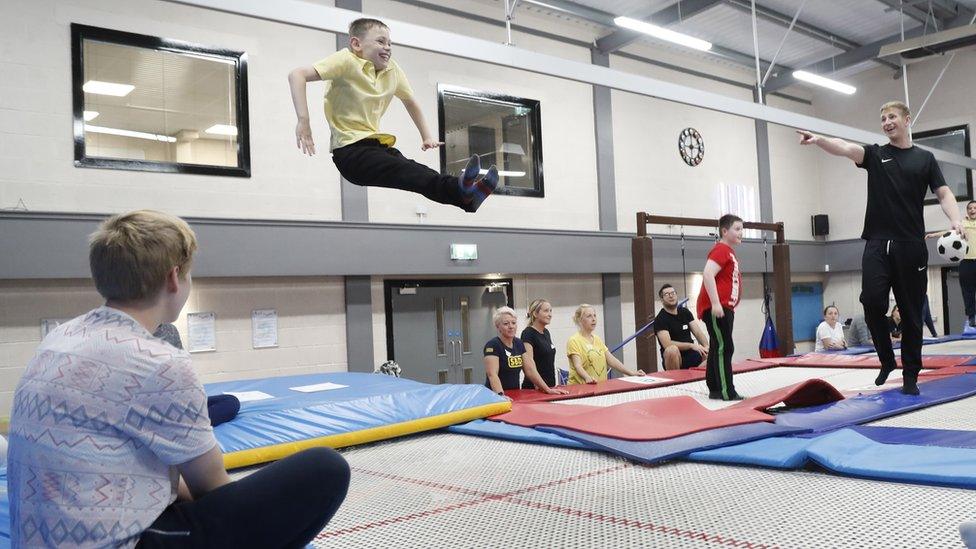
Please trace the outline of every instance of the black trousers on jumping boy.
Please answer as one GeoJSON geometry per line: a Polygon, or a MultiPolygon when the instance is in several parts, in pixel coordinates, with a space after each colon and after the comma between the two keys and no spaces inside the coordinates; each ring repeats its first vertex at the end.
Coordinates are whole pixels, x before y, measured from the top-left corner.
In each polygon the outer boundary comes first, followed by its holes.
{"type": "Polygon", "coordinates": [[[456,206],[470,212],[475,211],[480,204],[480,199],[472,203],[470,197],[466,202],[462,196],[457,175],[442,174],[427,166],[405,157],[395,148],[381,144],[378,139],[364,139],[332,151],[333,160],[343,178],[356,185],[391,188],[418,193],[438,203],[456,206]]]}
{"type": "Polygon", "coordinates": [[[889,292],[893,292],[901,317],[901,353],[903,372],[903,392],[907,394],[918,394],[917,381],[922,364],[921,355],[922,337],[922,305],[926,292],[928,251],[924,241],[867,240],[865,246],[862,261],[862,289],[860,300],[864,308],[865,319],[881,363],[881,370],[876,381],[876,385],[882,385],[896,365],[886,317],[889,307],[889,292]]]}
{"type": "Polygon", "coordinates": [[[735,389],[733,381],[732,359],[734,351],[734,346],[732,334],[734,319],[734,312],[726,307],[723,318],[715,318],[710,309],[702,315],[702,320],[706,325],[709,337],[709,351],[706,366],[706,381],[711,399],[734,400],[741,399],[735,389]]]}

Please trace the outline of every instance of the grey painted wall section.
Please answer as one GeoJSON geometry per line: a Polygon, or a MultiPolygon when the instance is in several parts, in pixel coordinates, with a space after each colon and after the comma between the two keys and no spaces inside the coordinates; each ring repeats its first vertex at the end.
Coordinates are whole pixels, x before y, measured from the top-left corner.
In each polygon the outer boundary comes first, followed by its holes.
{"type": "MultiPolygon", "coordinates": [[[[367,189],[353,184],[340,176],[341,213],[343,221],[368,222],[368,208],[367,189]]],[[[362,0],[335,0],[335,7],[355,11],[362,11],[362,0]]],[[[336,34],[336,49],[339,50],[348,47],[348,34],[336,34]]]]}
{"type": "MultiPolygon", "coordinates": [[[[624,339],[623,331],[621,301],[621,275],[613,273],[603,273],[602,278],[603,318],[598,319],[603,326],[607,345],[612,348],[624,339]]],[[[619,350],[613,355],[623,362],[623,350],[619,350]]]]}
{"type": "MultiPolygon", "coordinates": [[[[579,273],[629,273],[632,268],[630,249],[633,233],[543,230],[337,222],[316,222],[187,218],[199,237],[200,249],[194,264],[195,277],[426,275],[463,276],[490,273],[560,274],[579,273]],[[455,262],[449,259],[450,243],[478,244],[479,259],[468,262],[455,262]]],[[[88,278],[89,272],[87,257],[87,237],[106,215],[15,212],[0,212],[0,279],[88,278]]],[[[791,262],[793,272],[823,272],[826,245],[819,242],[791,242],[791,262]]],[[[662,235],[654,237],[656,272],[682,272],[680,237],[662,235]]],[[[700,271],[713,241],[707,237],[686,237],[687,271],[700,271]]],[[[744,272],[764,271],[762,242],[746,241],[737,251],[744,272]]],[[[859,254],[856,262],[836,253],[830,270],[859,270],[859,254]]],[[[769,269],[772,264],[770,240],[769,269]]],[[[851,244],[839,243],[844,249],[851,244]]]]}
{"type": "MultiPolygon", "coordinates": [[[[617,216],[615,190],[614,155],[611,94],[611,90],[604,86],[593,86],[594,121],[597,168],[597,179],[600,231],[617,231],[617,216]]],[[[609,55],[592,48],[591,53],[591,63],[605,67],[609,67],[609,55]]]]}
{"type": "Polygon", "coordinates": [[[370,276],[346,276],[345,281],[345,303],[346,341],[348,372],[363,372],[372,373],[374,366],[372,319],[371,282],[370,276]]]}

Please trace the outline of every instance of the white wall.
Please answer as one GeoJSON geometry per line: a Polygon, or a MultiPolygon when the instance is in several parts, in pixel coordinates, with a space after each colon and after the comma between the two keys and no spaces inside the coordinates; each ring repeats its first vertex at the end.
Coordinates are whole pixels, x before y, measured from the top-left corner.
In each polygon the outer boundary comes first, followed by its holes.
{"type": "MultiPolygon", "coordinates": [[[[814,240],[810,223],[810,216],[823,212],[820,165],[823,156],[822,151],[799,145],[799,139],[794,129],[768,123],[768,133],[773,215],[774,221],[783,221],[787,240],[814,240]]],[[[816,115],[813,107],[773,96],[767,96],[767,105],[811,116],[816,115]]]]}
{"type": "MultiPolygon", "coordinates": [[[[185,344],[187,340],[186,313],[215,311],[217,351],[192,354],[193,364],[203,383],[230,380],[324,372],[347,371],[344,310],[344,292],[341,279],[334,277],[283,277],[252,279],[204,278],[194,279],[193,289],[180,317],[175,323],[185,344]],[[251,335],[251,311],[257,309],[277,309],[279,347],[253,350],[251,335]]],[[[14,388],[41,339],[40,321],[44,319],[63,320],[73,318],[101,305],[104,301],[96,292],[90,280],[4,281],[0,282],[0,417],[8,415],[14,388]]]]}
{"type": "MultiPolygon", "coordinates": [[[[752,120],[615,90],[612,94],[615,175],[618,231],[636,231],[635,212],[642,211],[662,215],[717,218],[723,214],[719,197],[720,183],[743,185],[758,192],[758,173],[754,124],[752,120]],[[680,132],[686,127],[693,127],[701,133],[705,142],[704,161],[696,167],[690,167],[681,160],[677,144],[680,132]]],[[[627,59],[613,58],[612,68],[653,76],[669,71],[627,59]]],[[[750,92],[730,85],[712,83],[710,88],[741,99],[750,99],[750,92]]],[[[685,234],[705,234],[711,229],[688,227],[685,234]]],[[[650,232],[662,232],[663,227],[651,227],[650,232]]],[[[686,79],[700,80],[694,76],[686,79]]]]}
{"type": "MultiPolygon", "coordinates": [[[[150,207],[185,216],[335,220],[340,218],[338,179],[328,154],[304,158],[294,146],[295,118],[285,78],[291,68],[312,62],[334,51],[334,36],[330,34],[166,2],[106,0],[90,1],[66,0],[6,0],[0,20],[0,156],[0,208],[9,208],[22,200],[30,210],[107,213],[150,207]],[[70,34],[69,26],[72,22],[244,51],[248,54],[252,175],[251,179],[74,168],[73,163],[70,34]]],[[[328,143],[328,130],[320,116],[312,126],[320,145],[328,143]]],[[[310,97],[321,97],[321,84],[310,86],[310,97]]],[[[311,105],[313,112],[322,112],[318,100],[311,105]]]]}

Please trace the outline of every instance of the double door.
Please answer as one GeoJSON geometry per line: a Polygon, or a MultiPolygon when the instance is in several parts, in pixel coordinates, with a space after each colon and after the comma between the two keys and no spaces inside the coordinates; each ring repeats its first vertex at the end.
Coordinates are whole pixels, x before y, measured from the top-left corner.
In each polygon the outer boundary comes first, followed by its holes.
{"type": "Polygon", "coordinates": [[[482,384],[485,379],[482,352],[483,345],[497,334],[492,321],[493,314],[498,308],[507,304],[508,285],[480,284],[472,286],[412,286],[407,284],[392,288],[391,309],[393,332],[393,355],[401,367],[403,377],[427,383],[440,384],[445,383],[482,384]]]}

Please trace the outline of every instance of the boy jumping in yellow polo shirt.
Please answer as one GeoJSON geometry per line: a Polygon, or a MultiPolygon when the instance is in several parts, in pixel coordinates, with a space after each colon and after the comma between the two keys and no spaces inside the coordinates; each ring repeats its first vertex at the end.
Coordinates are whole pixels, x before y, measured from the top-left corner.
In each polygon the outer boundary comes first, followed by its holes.
{"type": "Polygon", "coordinates": [[[356,185],[395,188],[419,193],[436,202],[454,205],[473,213],[498,185],[497,167],[491,166],[482,178],[478,155],[473,155],[459,176],[444,175],[405,157],[394,146],[395,136],[379,132],[379,122],[394,96],[400,99],[421,134],[423,151],[443,145],[431,134],[405,74],[391,56],[391,44],[389,28],[379,20],[362,18],[352,22],[349,29],[349,46],[308,67],[297,68],[289,74],[289,83],[298,120],[296,131],[297,145],[304,154],[314,155],[315,148],[311,133],[306,95],[306,82],[324,80],[332,82],[325,96],[324,110],[331,129],[330,149],[339,172],[347,180],[356,185]]]}

